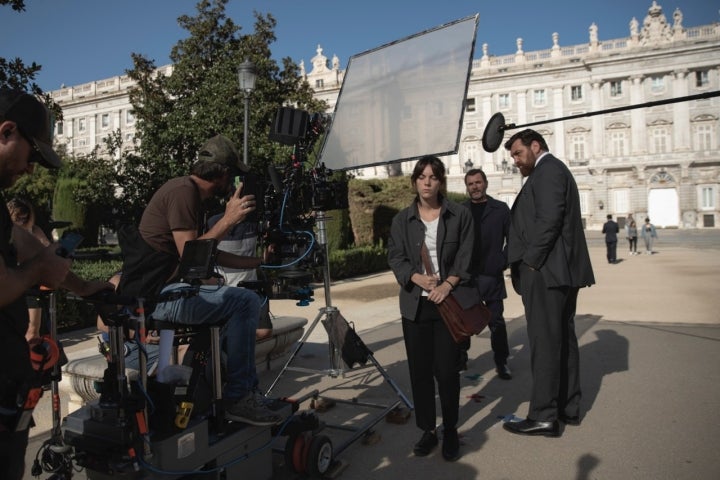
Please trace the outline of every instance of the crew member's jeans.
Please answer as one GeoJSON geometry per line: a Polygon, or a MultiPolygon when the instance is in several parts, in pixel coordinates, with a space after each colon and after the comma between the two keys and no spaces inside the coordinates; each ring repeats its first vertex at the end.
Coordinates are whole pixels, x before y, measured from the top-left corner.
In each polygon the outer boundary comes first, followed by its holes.
{"type": "MultiPolygon", "coordinates": [[[[185,325],[223,325],[222,338],[227,358],[224,399],[239,399],[257,387],[257,376],[255,364],[255,334],[259,317],[260,297],[252,290],[232,287],[200,286],[198,294],[159,303],[152,314],[153,319],[185,325]]],[[[188,284],[177,283],[166,286],[161,293],[196,289],[188,284]]]]}

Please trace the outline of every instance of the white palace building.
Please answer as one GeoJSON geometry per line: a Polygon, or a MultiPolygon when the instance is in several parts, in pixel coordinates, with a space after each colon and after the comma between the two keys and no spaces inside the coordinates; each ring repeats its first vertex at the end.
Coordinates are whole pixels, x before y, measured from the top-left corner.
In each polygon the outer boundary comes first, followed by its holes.
{"type": "MultiPolygon", "coordinates": [[[[583,117],[582,114],[720,91],[720,22],[687,28],[680,9],[667,16],[654,0],[642,22],[629,18],[628,37],[600,41],[596,24],[589,26],[588,43],[562,47],[557,33],[549,34],[553,46],[546,50],[524,52],[522,39],[517,39],[514,55],[492,56],[488,44],[482,45],[473,62],[458,153],[444,158],[449,173],[448,188],[452,191],[464,192],[463,173],[469,168],[483,168],[489,179],[489,194],[511,205],[521,186],[521,177],[502,147],[492,154],[482,150],[481,139],[485,127],[493,113],[502,112],[507,123],[519,125],[549,120],[533,127],[546,137],[551,151],[569,165],[580,189],[583,218],[588,229],[599,229],[610,213],[623,225],[628,213],[641,221],[648,215],[656,226],[667,228],[720,228],[720,96],[639,108],[583,117]],[[575,115],[571,120],[549,121],[575,115]]],[[[135,126],[128,92],[134,83],[125,75],[52,91],[51,96],[63,108],[64,122],[57,125],[56,139],[71,154],[89,153],[108,133],[120,129],[125,139],[133,139],[135,126]]],[[[330,62],[319,45],[309,73],[301,61],[301,72],[320,99],[327,101],[333,112],[344,74],[335,55],[330,62]]],[[[352,171],[359,178],[387,177],[388,166],[374,166],[352,171]]],[[[399,165],[408,174],[414,161],[399,165]]],[[[160,67],[160,73],[170,73],[172,66],[160,67]]],[[[506,130],[506,138],[517,130],[506,130]]]]}

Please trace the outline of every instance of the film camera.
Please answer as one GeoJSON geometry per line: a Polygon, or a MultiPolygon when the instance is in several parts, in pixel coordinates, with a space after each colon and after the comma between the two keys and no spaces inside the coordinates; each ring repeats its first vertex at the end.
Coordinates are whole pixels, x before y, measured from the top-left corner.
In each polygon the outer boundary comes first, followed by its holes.
{"type": "Polygon", "coordinates": [[[282,106],[278,111],[271,130],[270,139],[293,147],[289,162],[282,167],[268,166],[268,174],[270,181],[263,194],[262,207],[263,212],[260,233],[264,248],[268,255],[269,268],[278,269],[273,286],[273,295],[277,298],[296,298],[306,301],[308,293],[305,288],[313,279],[315,272],[325,261],[325,252],[319,247],[325,244],[324,229],[319,229],[322,234],[317,241],[313,230],[319,219],[324,219],[324,211],[348,208],[347,196],[348,192],[347,181],[322,165],[309,166],[308,157],[320,136],[324,133],[328,118],[318,114],[311,115],[307,112],[282,106]]]}

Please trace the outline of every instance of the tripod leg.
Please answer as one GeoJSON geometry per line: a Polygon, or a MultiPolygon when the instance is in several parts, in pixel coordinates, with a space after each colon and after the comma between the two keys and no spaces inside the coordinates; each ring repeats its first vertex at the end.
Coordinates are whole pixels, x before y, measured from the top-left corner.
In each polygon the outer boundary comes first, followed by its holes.
{"type": "Polygon", "coordinates": [[[306,330],[303,336],[299,341],[275,379],[264,395],[269,396],[272,391],[297,355],[316,326],[324,314],[323,310],[322,308],[311,324],[306,330]]]}

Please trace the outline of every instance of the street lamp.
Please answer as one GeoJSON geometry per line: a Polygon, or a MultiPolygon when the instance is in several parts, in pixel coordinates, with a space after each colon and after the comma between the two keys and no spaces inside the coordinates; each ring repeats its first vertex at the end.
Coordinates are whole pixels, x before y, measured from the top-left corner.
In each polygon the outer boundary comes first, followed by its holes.
{"type": "Polygon", "coordinates": [[[238,77],[240,89],[243,91],[244,99],[244,125],[243,148],[243,161],[246,167],[249,165],[248,160],[249,112],[250,95],[255,88],[256,79],[257,77],[254,64],[249,60],[247,59],[238,66],[238,77]]]}
{"type": "Polygon", "coordinates": [[[464,173],[466,173],[472,169],[473,167],[473,162],[468,158],[464,165],[465,166],[464,173]]]}

